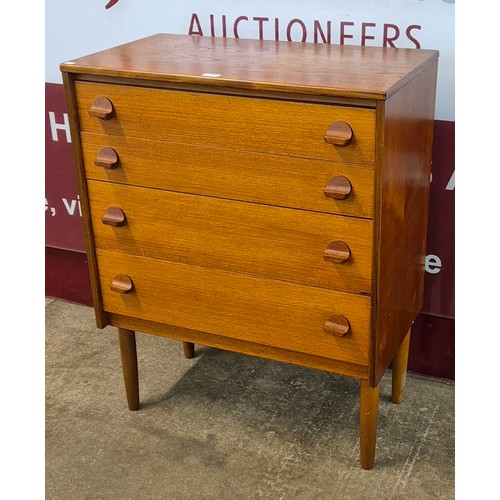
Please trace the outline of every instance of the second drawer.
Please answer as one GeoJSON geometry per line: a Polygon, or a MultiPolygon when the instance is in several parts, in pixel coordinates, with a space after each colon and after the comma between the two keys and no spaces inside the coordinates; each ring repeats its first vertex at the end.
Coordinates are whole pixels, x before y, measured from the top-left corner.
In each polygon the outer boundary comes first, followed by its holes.
{"type": "Polygon", "coordinates": [[[290,156],[259,153],[181,144],[163,141],[99,134],[81,133],[85,173],[91,179],[159,188],[174,191],[296,208],[368,218],[373,216],[374,169],[370,167],[346,163],[297,158],[290,156]],[[343,191],[347,185],[348,191],[343,191]]]}
{"type": "Polygon", "coordinates": [[[372,221],[326,214],[170,192],[154,189],[134,187],[96,181],[88,181],[94,238],[96,247],[207,267],[365,294],[371,293],[372,221]]]}

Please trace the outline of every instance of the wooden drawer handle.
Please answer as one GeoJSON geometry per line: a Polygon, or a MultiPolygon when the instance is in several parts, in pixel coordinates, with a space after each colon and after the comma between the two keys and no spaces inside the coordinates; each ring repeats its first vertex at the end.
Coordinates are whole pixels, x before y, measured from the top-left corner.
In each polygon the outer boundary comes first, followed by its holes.
{"type": "Polygon", "coordinates": [[[323,254],[325,261],[329,262],[340,263],[344,263],[350,258],[351,254],[350,248],[345,242],[341,241],[334,241],[329,243],[323,254]]]}
{"type": "Polygon", "coordinates": [[[343,200],[349,197],[352,191],[352,187],[350,181],[346,177],[342,176],[335,176],[330,178],[324,191],[324,195],[327,197],[336,199],[343,200]]]}
{"type": "Polygon", "coordinates": [[[99,118],[100,119],[107,120],[111,118],[114,110],[112,102],[107,98],[103,96],[98,96],[100,97],[95,98],[91,107],[89,111],[88,111],[90,116],[99,118]]]}
{"type": "Polygon", "coordinates": [[[340,337],[344,336],[348,333],[350,329],[350,325],[348,321],[344,316],[340,315],[334,315],[327,320],[324,326],[324,333],[331,334],[340,337]]]}
{"type": "Polygon", "coordinates": [[[134,287],[133,283],[131,279],[128,275],[124,274],[117,274],[112,281],[110,288],[115,292],[123,294],[126,294],[132,291],[134,287]]]}
{"type": "Polygon", "coordinates": [[[119,160],[118,155],[114,149],[110,147],[102,147],[99,151],[94,161],[94,164],[99,167],[102,167],[108,169],[115,169],[118,165],[119,160]]]}
{"type": "Polygon", "coordinates": [[[103,224],[115,227],[120,227],[126,224],[126,218],[125,214],[121,208],[113,206],[110,206],[106,211],[104,215],[101,220],[103,224]]]}
{"type": "Polygon", "coordinates": [[[329,126],[324,137],[325,142],[333,145],[340,146],[345,146],[349,145],[353,137],[353,132],[349,124],[344,121],[336,121],[329,126]]]}

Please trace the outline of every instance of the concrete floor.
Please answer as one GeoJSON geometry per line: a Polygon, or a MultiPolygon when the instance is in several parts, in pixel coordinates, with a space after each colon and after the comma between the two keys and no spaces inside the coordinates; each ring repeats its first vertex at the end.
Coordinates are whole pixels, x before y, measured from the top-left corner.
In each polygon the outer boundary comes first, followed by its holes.
{"type": "Polygon", "coordinates": [[[134,413],[127,409],[122,377],[117,335],[114,328],[96,330],[93,309],[47,298],[46,305],[46,499],[120,499],[209,499],[224,500],[267,499],[319,500],[366,499],[454,499],[454,383],[408,374],[404,403],[397,405],[390,403],[390,372],[381,382],[378,436],[375,468],[369,472],[360,469],[358,438],[358,381],[350,378],[198,346],[196,359],[188,360],[183,357],[181,343],[143,334],[137,334],[142,409],[134,413]]]}

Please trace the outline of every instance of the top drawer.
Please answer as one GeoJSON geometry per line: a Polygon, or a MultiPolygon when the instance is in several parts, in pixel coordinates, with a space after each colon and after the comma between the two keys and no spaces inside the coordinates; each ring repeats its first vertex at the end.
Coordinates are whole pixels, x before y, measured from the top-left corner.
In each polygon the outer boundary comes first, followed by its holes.
{"type": "Polygon", "coordinates": [[[117,85],[83,82],[75,82],[80,127],[82,131],[137,137],[240,150],[355,163],[373,164],[375,144],[375,110],[368,109],[264,99],[228,96],[117,85]],[[337,137],[338,131],[328,132],[330,126],[337,121],[347,122],[352,132],[352,137],[345,146],[325,142],[325,135],[337,137]],[[90,116],[89,111],[97,97],[104,97],[111,102],[112,112],[105,118],[90,116]]]}

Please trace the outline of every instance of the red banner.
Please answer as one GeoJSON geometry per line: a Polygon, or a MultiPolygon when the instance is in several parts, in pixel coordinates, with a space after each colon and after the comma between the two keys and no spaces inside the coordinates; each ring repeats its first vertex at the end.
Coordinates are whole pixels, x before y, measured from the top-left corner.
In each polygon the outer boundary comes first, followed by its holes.
{"type": "Polygon", "coordinates": [[[63,89],[63,85],[46,83],[45,150],[45,167],[46,171],[45,184],[45,229],[46,245],[50,247],[81,252],[85,252],[85,247],[81,215],[80,202],[77,192],[77,186],[75,170],[72,153],[70,130],[63,89]]]}
{"type": "Polygon", "coordinates": [[[455,314],[454,300],[455,296],[455,200],[455,122],[436,121],[435,123],[429,215],[428,227],[425,288],[423,312],[447,318],[454,318],[455,314]]]}

